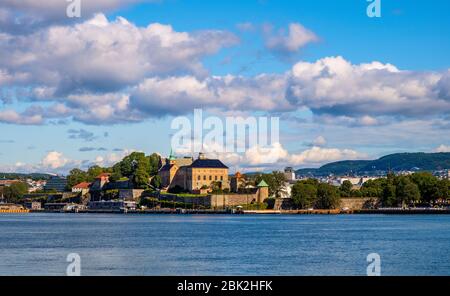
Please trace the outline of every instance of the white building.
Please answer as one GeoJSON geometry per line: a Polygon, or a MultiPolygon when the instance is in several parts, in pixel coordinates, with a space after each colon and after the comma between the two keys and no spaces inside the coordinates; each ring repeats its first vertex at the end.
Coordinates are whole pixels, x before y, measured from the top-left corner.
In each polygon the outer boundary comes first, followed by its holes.
{"type": "Polygon", "coordinates": [[[286,167],[284,171],[284,173],[285,177],[288,182],[291,182],[296,180],[296,177],[294,169],[291,167],[286,167]]]}

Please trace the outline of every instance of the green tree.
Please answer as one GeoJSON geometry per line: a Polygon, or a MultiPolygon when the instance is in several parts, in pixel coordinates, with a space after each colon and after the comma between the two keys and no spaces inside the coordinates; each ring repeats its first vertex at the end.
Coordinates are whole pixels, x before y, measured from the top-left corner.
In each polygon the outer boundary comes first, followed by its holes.
{"type": "Polygon", "coordinates": [[[365,182],[362,186],[360,190],[363,197],[369,197],[382,198],[383,192],[383,187],[385,186],[386,180],[387,179],[376,179],[374,180],[369,180],[365,182]]]}
{"type": "Polygon", "coordinates": [[[74,185],[80,184],[79,183],[88,181],[88,176],[86,172],[80,169],[76,168],[75,168],[73,169],[72,169],[67,177],[67,189],[71,189],[74,185]]]}
{"type": "Polygon", "coordinates": [[[437,185],[438,189],[438,197],[443,199],[445,200],[450,199],[450,180],[448,179],[442,179],[444,180],[439,180],[437,185]]]}
{"type": "Polygon", "coordinates": [[[254,183],[258,184],[261,180],[264,180],[269,186],[269,195],[275,197],[275,198],[279,198],[284,194],[286,193],[286,186],[285,188],[286,178],[283,172],[275,172],[275,171],[270,174],[261,174],[256,177],[256,182],[254,183]]]}
{"type": "Polygon", "coordinates": [[[147,156],[149,163],[149,173],[152,177],[153,176],[157,175],[160,168],[161,162],[161,158],[159,154],[154,153],[149,156],[147,156]]]}
{"type": "Polygon", "coordinates": [[[342,197],[350,197],[353,185],[349,180],[345,180],[341,185],[340,188],[340,192],[342,197]]]}
{"type": "Polygon", "coordinates": [[[420,191],[421,199],[430,202],[438,198],[439,198],[438,181],[438,179],[430,173],[426,172],[418,172],[420,173],[415,173],[411,176],[411,180],[417,185],[420,191]]]}
{"type": "Polygon", "coordinates": [[[4,199],[5,198],[7,202],[12,203],[18,203],[23,196],[24,194],[28,193],[28,188],[29,188],[27,184],[23,182],[16,182],[5,188],[3,190],[4,199]]]}
{"type": "Polygon", "coordinates": [[[334,209],[339,207],[340,205],[340,197],[338,189],[335,186],[324,183],[320,183],[318,186],[317,191],[317,195],[316,208],[321,209],[334,209]]]}
{"type": "Polygon", "coordinates": [[[162,181],[160,176],[159,175],[155,175],[151,180],[151,186],[152,186],[157,189],[161,188],[162,181]]]}
{"type": "Polygon", "coordinates": [[[97,165],[96,165],[89,167],[89,168],[87,172],[87,181],[90,182],[94,181],[97,176],[105,172],[105,169],[97,165]]]}
{"type": "Polygon", "coordinates": [[[294,204],[299,208],[303,209],[311,207],[313,205],[317,198],[317,186],[299,181],[293,185],[291,193],[294,204]]]}
{"type": "Polygon", "coordinates": [[[155,156],[151,157],[146,157],[143,152],[134,152],[129,155],[125,157],[118,163],[113,166],[111,170],[112,172],[112,181],[116,181],[124,177],[129,178],[133,183],[135,188],[147,188],[149,184],[150,174],[152,170],[151,167],[151,161],[155,162],[155,156]]]}
{"type": "Polygon", "coordinates": [[[121,170],[121,162],[117,162],[119,163],[114,164],[111,170],[112,172],[110,177],[110,181],[113,182],[119,181],[123,176],[121,170]]]}
{"type": "Polygon", "coordinates": [[[398,205],[398,201],[396,195],[396,189],[395,185],[391,182],[387,182],[383,188],[382,198],[381,201],[383,205],[384,206],[389,207],[396,206],[398,205]]]}
{"type": "Polygon", "coordinates": [[[140,188],[145,189],[148,187],[149,183],[149,173],[148,168],[145,164],[141,163],[138,163],[136,169],[134,176],[133,181],[135,188],[140,188]]]}
{"type": "Polygon", "coordinates": [[[407,177],[398,177],[396,188],[396,195],[397,203],[400,204],[404,204],[408,205],[412,202],[419,201],[420,199],[420,192],[418,186],[414,183],[407,177]]]}

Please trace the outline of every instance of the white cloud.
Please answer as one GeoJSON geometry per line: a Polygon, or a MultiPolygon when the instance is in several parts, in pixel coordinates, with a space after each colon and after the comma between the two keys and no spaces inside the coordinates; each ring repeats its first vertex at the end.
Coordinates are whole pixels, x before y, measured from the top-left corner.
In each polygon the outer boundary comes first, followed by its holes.
{"type": "Polygon", "coordinates": [[[43,168],[47,168],[55,170],[56,169],[60,169],[65,166],[71,161],[60,152],[55,151],[51,151],[43,158],[41,163],[43,168]]]}
{"type": "MultiPolygon", "coordinates": [[[[170,25],[152,24],[146,27],[138,27],[121,17],[109,22],[104,15],[98,14],[93,18],[72,26],[52,26],[25,36],[16,36],[9,34],[0,34],[0,84],[14,86],[25,93],[18,98],[34,104],[25,111],[0,110],[0,122],[19,124],[42,124],[51,119],[71,119],[89,124],[111,124],[127,122],[139,122],[147,118],[190,113],[195,107],[222,112],[264,111],[269,112],[291,112],[299,110],[310,110],[318,121],[351,126],[376,126],[384,124],[391,118],[443,117],[450,112],[450,72],[433,72],[403,71],[392,65],[374,61],[369,63],[353,64],[341,57],[328,57],[312,62],[297,62],[291,70],[281,74],[262,74],[250,77],[228,75],[220,76],[208,76],[201,62],[203,58],[237,42],[237,38],[229,32],[209,30],[197,32],[177,32],[170,25]]],[[[289,34],[270,34],[273,46],[284,42],[288,49],[297,49],[315,38],[297,24],[291,24],[289,34]]],[[[12,98],[2,98],[5,102],[10,102],[12,98]]]]}
{"type": "Polygon", "coordinates": [[[27,116],[29,115],[23,113],[19,113],[13,110],[0,110],[0,123],[18,124],[23,125],[38,125],[43,123],[44,121],[42,115],[37,115],[27,116]]]}
{"type": "Polygon", "coordinates": [[[450,102],[443,99],[436,94],[444,77],[443,73],[402,71],[390,64],[382,64],[378,62],[355,65],[339,56],[323,58],[313,63],[305,62],[299,62],[293,66],[292,73],[287,91],[289,101],[298,106],[305,106],[318,114],[344,115],[354,117],[356,113],[360,116],[372,116],[370,117],[362,117],[362,123],[366,125],[377,124],[373,117],[381,115],[402,116],[422,116],[430,114],[444,114],[450,111],[450,102]]]}
{"type": "Polygon", "coordinates": [[[98,155],[91,160],[86,160],[82,161],[68,157],[61,152],[55,151],[51,151],[46,154],[39,163],[26,163],[20,162],[10,165],[0,165],[0,172],[12,172],[23,173],[42,172],[64,174],[68,174],[71,169],[75,168],[88,169],[89,166],[98,165],[104,167],[109,167],[122,160],[126,156],[137,150],[131,149],[123,149],[122,151],[115,153],[110,153],[102,155],[98,155]]]}
{"type": "Polygon", "coordinates": [[[322,146],[326,145],[327,141],[326,140],[323,136],[317,136],[319,137],[315,138],[313,142],[312,141],[313,146],[322,146]]]}
{"type": "Polygon", "coordinates": [[[17,34],[25,34],[49,26],[56,24],[73,23],[92,17],[96,13],[112,11],[121,7],[141,2],[156,2],[159,0],[88,0],[90,1],[81,0],[81,13],[80,18],[68,18],[66,12],[69,2],[65,0],[41,0],[37,1],[33,0],[2,0],[0,3],[0,31],[11,32],[17,34]]]}
{"type": "Polygon", "coordinates": [[[450,152],[450,146],[448,146],[443,144],[441,145],[432,151],[435,152],[450,152]]]}
{"type": "Polygon", "coordinates": [[[307,29],[302,25],[298,23],[290,23],[287,35],[283,30],[280,30],[274,34],[270,26],[265,26],[265,44],[268,49],[279,53],[286,54],[291,54],[297,52],[302,48],[308,44],[313,42],[317,42],[319,39],[313,32],[307,29]]]}
{"type": "Polygon", "coordinates": [[[103,14],[98,14],[94,18],[73,26],[53,26],[26,36],[16,36],[0,33],[0,73],[7,73],[9,80],[20,74],[28,78],[25,82],[54,90],[54,96],[88,91],[101,92],[121,89],[129,85],[133,85],[149,76],[183,72],[202,75],[206,73],[201,63],[203,57],[215,53],[223,47],[234,45],[238,42],[238,38],[228,32],[212,30],[191,33],[174,31],[170,25],[152,24],[146,27],[138,27],[119,16],[115,21],[109,22],[103,14]]]}
{"type": "Polygon", "coordinates": [[[317,166],[335,161],[344,160],[368,159],[368,155],[351,149],[325,148],[315,146],[298,153],[290,153],[279,143],[275,143],[268,147],[261,147],[257,146],[247,149],[245,153],[207,153],[208,157],[221,159],[229,166],[236,169],[246,171],[251,171],[256,169],[263,170],[279,169],[284,166],[293,166],[300,167],[317,166]]]}
{"type": "Polygon", "coordinates": [[[289,159],[289,163],[293,165],[302,165],[300,166],[309,165],[313,165],[315,166],[326,163],[341,160],[347,160],[366,159],[368,156],[364,153],[360,153],[354,150],[350,149],[325,148],[317,147],[313,147],[298,154],[292,154],[289,159]]]}
{"type": "Polygon", "coordinates": [[[132,93],[130,100],[131,107],[148,113],[155,116],[169,114],[176,114],[185,113],[191,111],[195,108],[217,108],[224,111],[231,110],[261,110],[265,111],[286,110],[290,105],[284,98],[285,80],[281,76],[261,75],[251,78],[227,75],[220,77],[214,76],[201,80],[191,76],[173,77],[163,79],[155,78],[147,79],[136,88],[132,93]]]}
{"type": "Polygon", "coordinates": [[[136,151],[137,150],[131,149],[125,149],[119,153],[111,153],[104,155],[99,155],[95,157],[95,158],[90,165],[98,165],[102,167],[109,167],[122,160],[123,158],[136,151]]]}

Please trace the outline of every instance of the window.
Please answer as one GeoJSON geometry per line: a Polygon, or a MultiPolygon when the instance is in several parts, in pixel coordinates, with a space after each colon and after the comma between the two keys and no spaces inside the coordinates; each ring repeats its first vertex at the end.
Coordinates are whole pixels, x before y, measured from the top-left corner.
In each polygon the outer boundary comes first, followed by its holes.
{"type": "Polygon", "coordinates": [[[217,175],[216,177],[215,175],[215,181],[219,180],[218,179],[217,175]]]}
{"type": "Polygon", "coordinates": [[[210,174],[209,179],[209,181],[212,181],[212,176],[210,174]]]}
{"type": "Polygon", "coordinates": [[[206,175],[204,175],[203,178],[203,180],[207,181],[206,180],[206,175]]]}
{"type": "Polygon", "coordinates": [[[223,181],[223,176],[220,176],[220,180],[223,181]]]}
{"type": "Polygon", "coordinates": [[[200,181],[201,180],[201,176],[199,174],[198,176],[198,180],[200,181]]]}

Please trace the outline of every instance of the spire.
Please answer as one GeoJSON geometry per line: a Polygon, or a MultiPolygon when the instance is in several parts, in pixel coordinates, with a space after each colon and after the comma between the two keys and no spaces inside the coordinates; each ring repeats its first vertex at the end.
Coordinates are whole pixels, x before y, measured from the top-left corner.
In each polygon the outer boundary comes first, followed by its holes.
{"type": "Polygon", "coordinates": [[[256,186],[259,187],[269,187],[269,186],[264,180],[260,180],[262,181],[256,186]]]}
{"type": "Polygon", "coordinates": [[[173,153],[172,149],[171,149],[169,157],[169,160],[175,160],[176,158],[173,154],[173,153]]]}

